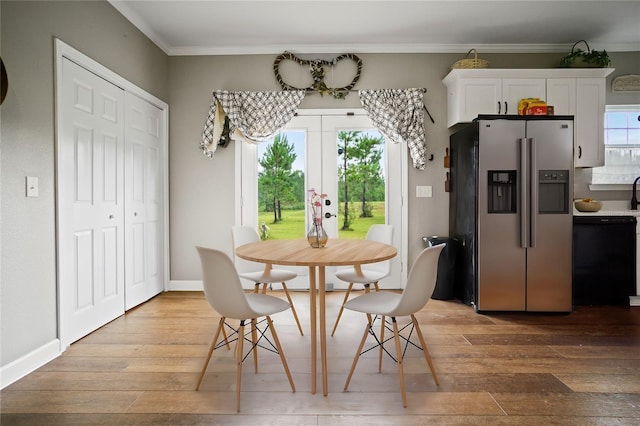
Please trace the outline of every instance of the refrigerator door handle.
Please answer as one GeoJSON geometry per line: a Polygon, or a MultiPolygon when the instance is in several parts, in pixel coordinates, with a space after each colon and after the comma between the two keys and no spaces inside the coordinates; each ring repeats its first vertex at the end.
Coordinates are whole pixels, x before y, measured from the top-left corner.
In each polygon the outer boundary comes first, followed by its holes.
{"type": "Polygon", "coordinates": [[[538,181],[537,154],[536,139],[531,137],[530,142],[530,186],[531,190],[530,191],[530,236],[529,247],[535,248],[536,244],[537,225],[538,205],[538,181]]]}
{"type": "Polygon", "coordinates": [[[520,200],[521,204],[520,213],[520,221],[521,247],[524,248],[528,247],[528,214],[529,208],[528,204],[527,189],[528,171],[527,138],[520,138],[520,200]]]}

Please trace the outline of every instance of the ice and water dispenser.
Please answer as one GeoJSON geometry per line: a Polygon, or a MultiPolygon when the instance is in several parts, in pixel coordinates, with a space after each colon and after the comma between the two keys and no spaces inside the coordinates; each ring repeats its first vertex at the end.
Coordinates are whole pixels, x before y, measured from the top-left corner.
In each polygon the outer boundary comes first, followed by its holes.
{"type": "Polygon", "coordinates": [[[488,172],[488,183],[489,187],[488,200],[488,213],[516,213],[517,209],[517,176],[515,170],[502,170],[498,171],[494,170],[488,172]]]}
{"type": "Polygon", "coordinates": [[[570,198],[569,181],[569,170],[539,170],[538,177],[539,187],[538,192],[539,196],[538,207],[539,214],[558,214],[569,213],[570,198]]]}
{"type": "MultiPolygon", "coordinates": [[[[538,214],[555,214],[568,213],[570,204],[569,177],[569,170],[538,170],[538,214]]],[[[518,187],[517,170],[489,170],[488,175],[488,213],[507,214],[517,212],[518,187]]]]}

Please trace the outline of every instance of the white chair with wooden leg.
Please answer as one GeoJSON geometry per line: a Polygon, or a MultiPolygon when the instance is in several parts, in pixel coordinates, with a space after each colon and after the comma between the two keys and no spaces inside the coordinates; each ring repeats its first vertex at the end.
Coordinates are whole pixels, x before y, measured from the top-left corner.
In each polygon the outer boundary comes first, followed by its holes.
{"type": "Polygon", "coordinates": [[[273,323],[270,316],[289,309],[290,305],[282,299],[268,295],[251,293],[247,294],[243,291],[237,271],[231,259],[223,252],[213,249],[197,247],[202,267],[204,290],[207,301],[211,306],[221,317],[217,327],[196,388],[198,391],[203,380],[210,360],[214,350],[229,342],[226,340],[217,345],[218,338],[225,325],[233,329],[225,320],[231,319],[240,321],[239,326],[229,338],[235,338],[237,341],[235,354],[237,367],[236,380],[236,393],[237,411],[240,412],[240,398],[243,356],[243,344],[245,340],[252,343],[251,351],[253,352],[255,368],[257,373],[257,345],[264,339],[279,355],[293,392],[295,392],[295,386],[273,323]],[[245,326],[248,321],[251,325],[251,340],[245,339],[245,326]],[[265,329],[260,329],[256,318],[267,317],[259,323],[267,322],[265,329]],[[269,329],[274,342],[270,341],[265,333],[269,329]],[[260,337],[256,337],[259,331],[260,337]]]}
{"type": "MultiPolygon", "coordinates": [[[[335,334],[338,324],[340,320],[354,284],[363,284],[365,293],[369,293],[371,284],[373,284],[377,292],[379,289],[378,282],[390,274],[390,260],[375,263],[362,265],[361,268],[362,274],[359,274],[354,267],[345,268],[336,272],[336,277],[341,280],[349,283],[348,287],[341,306],[332,331],[331,336],[335,334]]],[[[389,225],[377,224],[370,227],[365,238],[368,240],[375,241],[391,245],[393,238],[393,226],[389,225]]]]}
{"type": "Polygon", "coordinates": [[[403,406],[407,407],[403,362],[404,351],[401,347],[400,339],[406,341],[405,352],[409,343],[422,350],[435,382],[438,386],[437,376],[422,333],[414,314],[422,309],[430,299],[436,284],[438,260],[445,244],[441,244],[423,250],[418,256],[410,271],[405,289],[401,294],[390,292],[373,292],[359,296],[347,302],[344,308],[367,314],[367,324],[344,387],[346,392],[360,356],[364,353],[363,348],[369,334],[374,336],[377,344],[380,348],[379,372],[381,372],[383,350],[397,362],[403,406]],[[410,337],[414,329],[418,337],[420,346],[410,341],[399,333],[396,317],[410,316],[411,322],[403,328],[411,326],[410,337]],[[384,347],[384,342],[394,340],[396,351],[395,359],[384,347]],[[375,333],[372,326],[376,318],[381,318],[381,327],[380,338],[375,333]],[[393,331],[393,337],[385,340],[384,335],[385,328],[393,331]],[[391,318],[391,329],[385,319],[387,317],[391,318]]]}
{"type": "MultiPolygon", "coordinates": [[[[235,264],[241,278],[246,279],[255,283],[255,293],[258,293],[260,285],[262,284],[262,293],[266,293],[267,284],[281,283],[286,297],[291,306],[291,310],[301,335],[303,335],[303,331],[294,305],[285,282],[297,277],[297,273],[284,269],[277,269],[271,268],[268,264],[266,267],[258,263],[245,260],[235,256],[235,264]]],[[[261,240],[257,230],[249,226],[232,226],[232,233],[234,254],[236,248],[243,245],[261,240]]]]}

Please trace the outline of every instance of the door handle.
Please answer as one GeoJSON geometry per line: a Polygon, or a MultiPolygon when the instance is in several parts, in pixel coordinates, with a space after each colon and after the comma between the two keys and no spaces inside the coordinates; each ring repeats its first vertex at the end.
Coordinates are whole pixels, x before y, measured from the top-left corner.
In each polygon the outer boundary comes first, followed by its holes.
{"type": "Polygon", "coordinates": [[[531,138],[530,141],[530,189],[531,187],[530,196],[530,236],[529,247],[535,248],[536,244],[537,223],[538,211],[538,180],[536,142],[535,138],[531,138]]]}
{"type": "Polygon", "coordinates": [[[582,153],[582,149],[580,145],[578,147],[578,159],[581,159],[582,153]]]}
{"type": "Polygon", "coordinates": [[[112,214],[111,214],[107,217],[111,220],[114,219],[114,215],[112,214]]]}
{"type": "Polygon", "coordinates": [[[501,114],[501,102],[498,101],[498,114],[501,114]]]}
{"type": "Polygon", "coordinates": [[[521,247],[525,249],[528,245],[528,231],[527,233],[528,223],[527,216],[529,205],[528,207],[527,186],[528,169],[527,158],[527,138],[520,138],[520,200],[521,204],[520,209],[520,221],[521,247]]]}

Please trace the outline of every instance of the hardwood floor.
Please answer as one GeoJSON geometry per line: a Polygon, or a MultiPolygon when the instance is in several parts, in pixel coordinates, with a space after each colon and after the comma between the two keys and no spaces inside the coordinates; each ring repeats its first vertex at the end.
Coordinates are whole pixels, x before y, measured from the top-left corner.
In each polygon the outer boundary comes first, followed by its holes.
{"type": "MultiPolygon", "coordinates": [[[[436,386],[420,351],[409,347],[405,360],[408,407],[402,408],[396,365],[388,358],[384,361],[382,374],[377,373],[376,351],[364,355],[358,365],[347,393],[342,390],[367,318],[346,310],[334,337],[328,337],[329,395],[310,394],[308,293],[291,293],[306,335],[300,336],[290,311],[273,316],[298,392],[292,393],[277,355],[261,350],[259,373],[255,375],[250,359],[244,364],[241,413],[235,414],[235,367],[232,350],[216,349],[199,393],[194,390],[218,318],[200,292],[172,292],[161,294],[72,345],[63,355],[1,391],[0,425],[119,425],[130,424],[151,425],[238,424],[261,425],[472,425],[640,425],[640,308],[610,307],[577,307],[572,314],[476,314],[470,307],[454,301],[431,301],[418,315],[441,385],[436,386]]],[[[330,332],[344,292],[327,293],[327,326],[330,332]]],[[[273,291],[275,296],[284,297],[282,291],[273,291]]]]}

